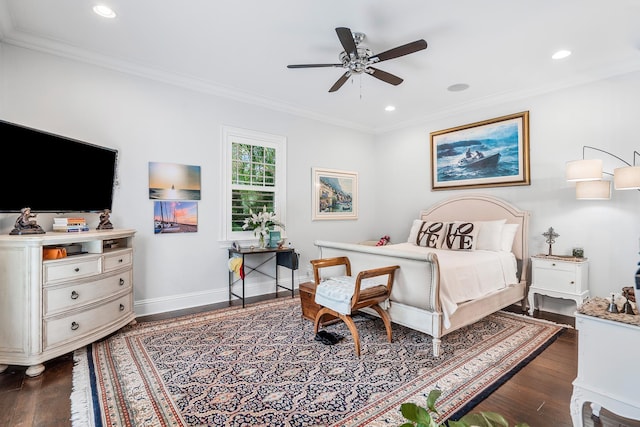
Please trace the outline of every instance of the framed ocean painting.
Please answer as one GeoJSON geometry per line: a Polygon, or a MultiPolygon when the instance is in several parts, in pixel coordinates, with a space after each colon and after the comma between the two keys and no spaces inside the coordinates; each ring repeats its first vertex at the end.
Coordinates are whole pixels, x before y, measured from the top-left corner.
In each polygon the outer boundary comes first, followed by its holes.
{"type": "Polygon", "coordinates": [[[358,173],[338,170],[317,168],[312,168],[313,181],[312,186],[313,197],[312,216],[312,220],[325,220],[358,219],[358,173]]]}
{"type": "Polygon", "coordinates": [[[464,189],[473,188],[530,185],[529,136],[529,111],[514,114],[430,133],[432,190],[464,189]]]}

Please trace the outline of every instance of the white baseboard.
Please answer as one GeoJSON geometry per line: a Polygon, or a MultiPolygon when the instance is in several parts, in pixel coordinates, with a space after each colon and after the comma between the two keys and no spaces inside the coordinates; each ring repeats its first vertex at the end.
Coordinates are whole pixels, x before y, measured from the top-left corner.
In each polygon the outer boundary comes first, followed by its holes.
{"type": "MultiPolygon", "coordinates": [[[[143,316],[197,307],[201,306],[229,301],[229,296],[228,287],[223,288],[219,288],[209,291],[180,294],[157,298],[134,301],[134,309],[137,316],[143,316]]],[[[245,298],[275,293],[275,285],[274,281],[264,281],[266,282],[245,283],[245,298]]],[[[242,285],[239,283],[234,286],[234,294],[242,295],[242,285]]],[[[279,279],[281,285],[291,289],[291,280],[279,279]]],[[[278,295],[291,292],[283,288],[278,288],[278,295]]],[[[294,289],[298,289],[297,281],[294,285],[294,289]]]]}

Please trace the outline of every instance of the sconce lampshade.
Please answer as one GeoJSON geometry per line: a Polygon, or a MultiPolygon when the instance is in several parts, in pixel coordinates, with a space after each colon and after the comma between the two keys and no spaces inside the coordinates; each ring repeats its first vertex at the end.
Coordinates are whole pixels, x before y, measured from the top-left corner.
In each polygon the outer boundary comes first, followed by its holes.
{"type": "Polygon", "coordinates": [[[640,166],[631,166],[627,167],[623,167],[614,169],[614,185],[616,190],[623,190],[640,189],[640,166]]]}
{"type": "Polygon", "coordinates": [[[609,200],[611,197],[611,181],[597,180],[595,181],[580,181],[576,183],[576,199],[581,200],[609,200]]]}
{"type": "Polygon", "coordinates": [[[602,180],[602,169],[603,163],[601,159],[586,159],[584,160],[579,160],[571,161],[566,163],[566,181],[583,181],[602,180]]]}

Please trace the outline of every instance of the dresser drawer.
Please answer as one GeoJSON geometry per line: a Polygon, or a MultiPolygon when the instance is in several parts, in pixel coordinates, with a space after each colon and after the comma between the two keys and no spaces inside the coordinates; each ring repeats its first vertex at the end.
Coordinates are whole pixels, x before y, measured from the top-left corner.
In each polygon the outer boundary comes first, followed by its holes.
{"type": "Polygon", "coordinates": [[[98,329],[107,327],[121,319],[130,316],[132,312],[132,294],[126,294],[114,300],[87,310],[75,312],[68,315],[44,320],[44,349],[61,345],[67,342],[78,340],[93,333],[98,329]]]}
{"type": "Polygon", "coordinates": [[[533,268],[542,270],[546,269],[554,271],[564,271],[568,272],[575,273],[576,269],[576,263],[561,262],[550,260],[539,260],[535,259],[533,262],[533,268]]]}
{"type": "Polygon", "coordinates": [[[44,316],[49,316],[66,310],[78,308],[95,301],[107,298],[121,291],[131,289],[132,285],[132,272],[129,268],[129,270],[118,273],[92,281],[77,282],[72,284],[68,284],[48,287],[44,287],[44,296],[43,300],[44,308],[44,316]]]}
{"type": "Polygon", "coordinates": [[[130,266],[132,265],[132,259],[133,253],[131,248],[126,250],[120,250],[108,253],[104,255],[104,271],[106,272],[111,271],[130,266]]]}
{"type": "Polygon", "coordinates": [[[102,261],[100,255],[85,255],[74,258],[73,257],[61,260],[45,261],[43,264],[43,284],[49,284],[64,281],[74,280],[101,274],[102,270],[102,261]]]}

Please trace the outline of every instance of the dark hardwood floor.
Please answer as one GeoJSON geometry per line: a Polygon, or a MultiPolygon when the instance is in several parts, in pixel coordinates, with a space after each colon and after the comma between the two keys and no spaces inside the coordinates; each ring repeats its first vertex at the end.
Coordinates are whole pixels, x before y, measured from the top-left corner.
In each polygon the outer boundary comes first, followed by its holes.
{"type": "MultiPolygon", "coordinates": [[[[511,423],[526,422],[532,427],[572,427],[569,407],[573,381],[577,372],[577,331],[569,329],[543,352],[476,407],[473,411],[491,411],[503,414],[511,423]]],[[[25,375],[26,367],[10,366],[0,377],[0,426],[15,427],[62,427],[71,426],[70,415],[70,401],[73,361],[72,352],[45,363],[46,370],[39,377],[31,378],[25,375]]],[[[640,427],[640,422],[623,419],[603,410],[599,420],[591,420],[589,408],[586,404],[583,413],[586,427],[640,427]]],[[[227,302],[193,309],[137,318],[139,322],[161,319],[226,307],[227,302]]],[[[537,312],[533,316],[573,326],[573,318],[537,312]]],[[[274,297],[270,295],[246,300],[250,303],[274,297]]],[[[511,311],[519,311],[519,307],[511,307],[511,311]]]]}

